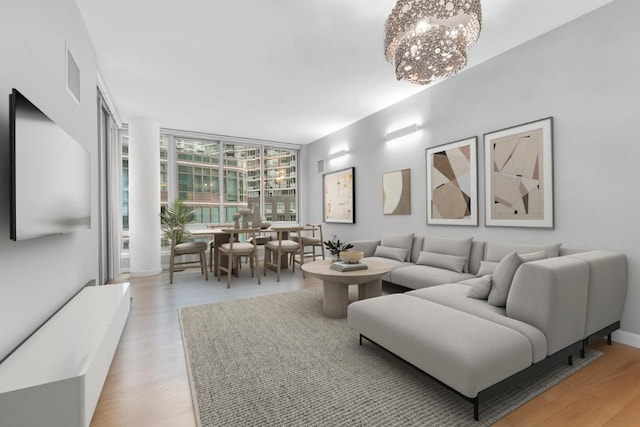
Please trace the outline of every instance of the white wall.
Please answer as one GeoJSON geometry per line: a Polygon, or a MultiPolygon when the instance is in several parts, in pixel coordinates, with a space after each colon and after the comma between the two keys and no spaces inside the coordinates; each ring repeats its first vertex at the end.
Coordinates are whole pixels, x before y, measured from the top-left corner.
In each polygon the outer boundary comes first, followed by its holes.
{"type": "MultiPolygon", "coordinates": [[[[479,239],[534,242],[562,242],[565,247],[609,249],[625,252],[629,261],[629,286],[626,306],[622,321],[622,330],[640,335],[640,226],[638,220],[640,197],[637,187],[640,182],[640,133],[638,129],[640,106],[640,52],[634,44],[640,39],[640,28],[635,19],[640,13],[640,3],[633,0],[617,0],[594,12],[419,93],[408,99],[311,144],[307,157],[308,181],[307,192],[319,196],[306,198],[307,221],[322,221],[322,174],[316,172],[316,163],[336,147],[347,144],[352,154],[340,164],[326,164],[326,172],[355,165],[356,187],[356,225],[326,224],[325,237],[334,234],[345,240],[379,238],[382,231],[453,236],[472,235],[479,239]],[[550,116],[554,118],[555,230],[484,227],[484,163],[482,134],[550,116]],[[472,136],[479,136],[479,181],[480,227],[426,226],[426,193],[425,148],[472,136]],[[382,173],[411,167],[412,181],[412,214],[408,216],[382,216],[382,173]],[[413,122],[423,123],[423,131],[399,141],[386,143],[382,139],[385,132],[413,122]]],[[[388,78],[394,78],[391,66],[388,78]]]]}
{"type": "MultiPolygon", "coordinates": [[[[0,147],[0,262],[0,360],[36,327],[86,283],[98,277],[98,242],[97,219],[98,206],[97,161],[96,55],[74,0],[3,0],[0,4],[2,23],[0,29],[0,147]],[[92,230],[15,242],[9,240],[10,206],[9,112],[8,95],[15,87],[87,149],[91,154],[92,230]],[[81,105],[77,104],[67,92],[65,68],[65,41],[70,48],[81,71],[81,105]]],[[[49,185],[55,185],[55,176],[50,181],[41,183],[44,192],[49,185]]]]}

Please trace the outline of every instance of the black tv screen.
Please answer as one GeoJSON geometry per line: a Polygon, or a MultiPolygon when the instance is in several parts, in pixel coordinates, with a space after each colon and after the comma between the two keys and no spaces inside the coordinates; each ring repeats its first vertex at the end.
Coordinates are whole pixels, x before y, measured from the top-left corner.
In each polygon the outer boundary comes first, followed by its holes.
{"type": "Polygon", "coordinates": [[[16,241],[91,228],[90,155],[88,151],[17,90],[13,89],[10,95],[10,123],[11,185],[11,215],[10,238],[16,241]]]}

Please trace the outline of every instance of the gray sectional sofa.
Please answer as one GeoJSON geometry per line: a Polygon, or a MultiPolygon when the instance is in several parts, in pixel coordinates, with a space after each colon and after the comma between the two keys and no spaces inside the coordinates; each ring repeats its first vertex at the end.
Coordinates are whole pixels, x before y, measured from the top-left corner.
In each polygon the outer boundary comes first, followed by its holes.
{"type": "Polygon", "coordinates": [[[585,346],[591,341],[606,336],[611,340],[611,332],[619,328],[627,287],[627,260],[623,254],[609,251],[563,251],[560,244],[536,245],[394,234],[384,233],[381,240],[353,242],[356,249],[363,250],[367,259],[376,259],[394,265],[385,281],[406,287],[408,291],[355,302],[348,307],[348,324],[364,338],[388,350],[448,386],[474,404],[474,419],[479,420],[479,403],[487,398],[530,378],[556,364],[566,361],[572,364],[572,357],[579,353],[584,357],[585,346]]]}

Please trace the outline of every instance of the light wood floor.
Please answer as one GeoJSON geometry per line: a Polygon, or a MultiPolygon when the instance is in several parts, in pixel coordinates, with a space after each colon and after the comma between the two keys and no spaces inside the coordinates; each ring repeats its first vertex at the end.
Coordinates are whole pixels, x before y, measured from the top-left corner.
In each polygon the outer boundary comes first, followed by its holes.
{"type": "MultiPolygon", "coordinates": [[[[167,272],[155,277],[124,280],[131,282],[132,309],[90,426],[153,426],[190,427],[196,425],[192,405],[177,311],[182,306],[208,303],[225,299],[288,291],[321,285],[318,280],[309,278],[303,280],[299,272],[284,272],[280,283],[275,283],[274,273],[269,273],[260,286],[249,277],[247,269],[242,269],[240,280],[236,279],[228,291],[224,280],[219,282],[213,277],[207,283],[196,271],[176,273],[173,285],[169,285],[167,272]]],[[[591,346],[605,353],[598,360],[499,421],[496,426],[640,426],[640,349],[616,343],[608,347],[604,341],[591,346]]],[[[469,403],[469,416],[472,417],[472,407],[469,403]]]]}

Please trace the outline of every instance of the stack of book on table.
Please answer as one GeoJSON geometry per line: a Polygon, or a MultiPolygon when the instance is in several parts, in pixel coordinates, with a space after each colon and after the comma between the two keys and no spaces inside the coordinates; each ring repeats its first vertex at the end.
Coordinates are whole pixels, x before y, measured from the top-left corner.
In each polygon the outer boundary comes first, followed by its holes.
{"type": "Polygon", "coordinates": [[[348,263],[340,261],[331,264],[330,267],[333,270],[343,272],[361,270],[369,268],[366,264],[362,263],[348,263]]]}

